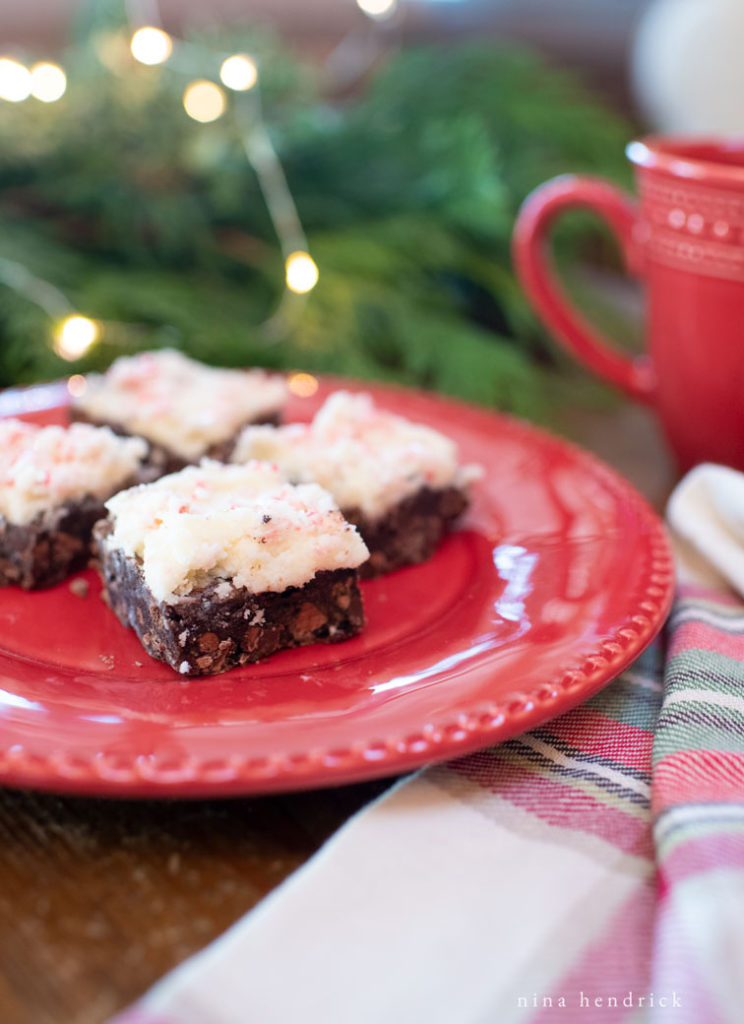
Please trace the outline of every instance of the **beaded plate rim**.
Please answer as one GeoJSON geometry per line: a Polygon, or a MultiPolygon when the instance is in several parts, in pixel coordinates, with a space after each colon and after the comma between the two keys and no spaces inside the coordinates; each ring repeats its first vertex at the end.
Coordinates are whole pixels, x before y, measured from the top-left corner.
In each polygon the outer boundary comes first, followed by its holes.
{"type": "MultiPolygon", "coordinates": [[[[145,754],[129,757],[103,751],[92,756],[78,756],[62,749],[43,755],[30,751],[21,743],[4,743],[0,733],[0,785],[86,795],[131,798],[175,797],[188,798],[251,795],[339,785],[408,772],[430,763],[448,760],[506,740],[560,715],[592,696],[624,671],[657,636],[671,608],[675,582],[672,548],[662,522],[643,497],[623,477],[585,449],[518,420],[443,397],[441,401],[460,411],[492,416],[502,427],[562,447],[632,506],[645,533],[642,595],[635,609],[579,659],[567,661],[550,679],[527,691],[515,690],[499,701],[484,701],[459,710],[453,717],[440,723],[424,723],[417,731],[378,736],[343,747],[317,745],[298,752],[268,756],[180,757],[145,754]]],[[[0,393],[0,415],[8,415],[22,403],[26,412],[59,406],[65,384],[56,383],[0,393]]],[[[421,395],[425,393],[384,384],[385,391],[421,395]]],[[[358,382],[324,377],[325,383],[358,386],[358,382]]]]}

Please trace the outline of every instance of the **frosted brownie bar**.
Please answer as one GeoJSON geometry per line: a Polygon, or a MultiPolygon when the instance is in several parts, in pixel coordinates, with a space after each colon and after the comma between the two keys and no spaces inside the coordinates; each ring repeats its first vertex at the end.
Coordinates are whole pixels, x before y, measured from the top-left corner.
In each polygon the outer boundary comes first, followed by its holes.
{"type": "Polygon", "coordinates": [[[456,444],[441,433],[377,408],[369,395],[337,391],[329,397],[310,424],[292,424],[281,427],[246,427],[236,443],[231,459],[237,463],[250,459],[265,459],[277,464],[294,484],[314,480],[331,493],[347,519],[356,524],[370,551],[370,560],[361,570],[363,576],[371,576],[423,561],[431,556],[444,535],[469,504],[469,484],[480,476],[479,466],[458,466],[456,444]]]}
{"type": "Polygon", "coordinates": [[[92,525],[106,513],[102,502],[121,488],[135,483],[148,447],[141,439],[118,437],[109,429],[77,424],[67,429],[57,426],[42,427],[15,419],[2,419],[0,423],[0,585],[17,584],[27,589],[53,585],[89,562],[92,525]]]}
{"type": "Polygon", "coordinates": [[[278,423],[286,397],[286,385],[281,377],[258,370],[232,370],[210,367],[192,360],[175,350],[164,349],[117,359],[104,375],[90,374],[85,378],[85,390],[71,405],[71,418],[110,427],[119,433],[144,437],[150,445],[149,460],[159,473],[173,472],[206,456],[225,461],[239,432],[248,423],[278,423]]]}
{"type": "Polygon", "coordinates": [[[363,627],[364,619],[356,569],[369,555],[355,528],[345,521],[329,494],[316,484],[296,486],[286,483],[275,467],[255,462],[242,466],[227,466],[208,461],[116,495],[107,504],[108,518],[95,527],[105,592],[111,607],[123,624],[133,628],[148,653],[185,675],[212,674],[267,657],[278,650],[317,642],[334,643],[354,635],[363,627]]]}

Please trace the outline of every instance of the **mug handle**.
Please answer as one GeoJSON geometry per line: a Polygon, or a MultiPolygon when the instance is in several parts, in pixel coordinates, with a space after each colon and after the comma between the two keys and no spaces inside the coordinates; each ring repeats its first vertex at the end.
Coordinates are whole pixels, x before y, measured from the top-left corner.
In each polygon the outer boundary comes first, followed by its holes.
{"type": "Polygon", "coordinates": [[[517,218],[513,238],[513,252],[516,272],[523,288],[540,317],[561,343],[591,370],[635,399],[648,403],[653,401],[655,390],[655,373],[647,355],[633,358],[616,351],[570,304],[555,274],[549,247],[549,233],[554,222],[563,211],[576,208],[590,209],[598,214],[617,235],[629,271],[637,275],[641,270],[640,248],[634,236],[637,215],[634,201],[622,191],[597,178],[566,175],[547,182],[527,197],[517,218]]]}

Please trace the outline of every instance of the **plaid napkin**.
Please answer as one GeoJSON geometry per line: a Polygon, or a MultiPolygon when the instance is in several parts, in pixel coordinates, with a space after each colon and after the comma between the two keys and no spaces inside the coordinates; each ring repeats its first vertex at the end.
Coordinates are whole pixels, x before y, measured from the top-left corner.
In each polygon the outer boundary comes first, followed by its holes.
{"type": "Polygon", "coordinates": [[[744,1016],[744,603],[713,573],[704,587],[692,565],[712,535],[738,546],[737,530],[723,530],[708,478],[684,482],[670,506],[672,522],[694,548],[682,557],[683,580],[665,636],[619,679],[583,706],[511,742],[426,770],[402,782],[346,824],[314,858],[216,942],[161,981],[117,1024],[418,1024],[528,1024],[674,1021],[678,1024],[740,1024],[744,1016]]]}

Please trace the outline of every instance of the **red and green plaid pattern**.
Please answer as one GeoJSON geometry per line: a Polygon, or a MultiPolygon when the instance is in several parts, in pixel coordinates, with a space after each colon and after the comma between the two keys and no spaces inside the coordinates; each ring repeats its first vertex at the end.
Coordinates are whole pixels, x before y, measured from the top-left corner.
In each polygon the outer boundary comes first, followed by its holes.
{"type": "Polygon", "coordinates": [[[659,880],[654,953],[654,984],[682,988],[687,994],[687,1021],[740,1023],[744,1018],[744,754],[744,605],[735,597],[692,587],[681,590],[670,620],[663,703],[657,725],[653,751],[653,785],[652,800],[659,880]]]}

